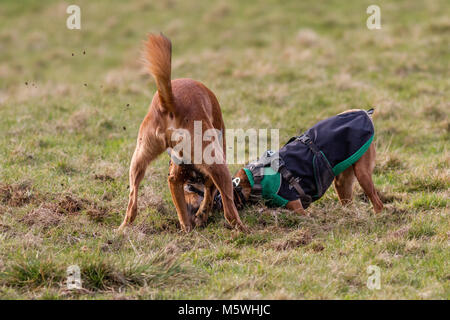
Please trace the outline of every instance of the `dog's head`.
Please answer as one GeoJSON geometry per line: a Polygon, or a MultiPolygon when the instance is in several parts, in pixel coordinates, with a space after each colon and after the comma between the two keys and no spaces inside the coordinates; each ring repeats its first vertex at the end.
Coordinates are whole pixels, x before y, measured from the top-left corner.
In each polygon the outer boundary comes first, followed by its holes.
{"type": "Polygon", "coordinates": [[[185,199],[187,206],[187,210],[189,214],[194,215],[198,210],[200,206],[203,199],[204,189],[204,185],[201,183],[186,183],[184,186],[184,193],[185,199]]]}
{"type": "MultiPolygon", "coordinates": [[[[243,208],[247,202],[250,196],[251,190],[251,186],[247,176],[244,170],[240,169],[233,178],[233,187],[234,203],[237,209],[239,210],[243,208]]],[[[187,182],[184,186],[184,194],[189,214],[195,214],[200,206],[203,199],[204,189],[204,182],[198,180],[194,182],[187,182]]],[[[217,189],[216,189],[213,194],[214,201],[213,205],[213,209],[223,211],[221,196],[217,189]]]]}

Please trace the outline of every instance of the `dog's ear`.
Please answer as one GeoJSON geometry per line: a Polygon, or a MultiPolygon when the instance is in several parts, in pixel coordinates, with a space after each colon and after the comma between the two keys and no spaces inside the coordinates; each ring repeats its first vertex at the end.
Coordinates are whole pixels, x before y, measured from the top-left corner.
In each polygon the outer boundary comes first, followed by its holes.
{"type": "Polygon", "coordinates": [[[240,179],[240,180],[239,184],[246,200],[250,197],[251,189],[251,185],[247,175],[244,169],[242,168],[238,170],[234,177],[236,177],[240,179]]]}

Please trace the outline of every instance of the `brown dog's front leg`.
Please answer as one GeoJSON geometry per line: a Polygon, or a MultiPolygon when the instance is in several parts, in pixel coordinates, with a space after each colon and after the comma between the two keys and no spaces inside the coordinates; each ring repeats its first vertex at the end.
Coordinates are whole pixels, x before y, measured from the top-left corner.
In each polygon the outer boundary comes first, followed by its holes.
{"type": "Polygon", "coordinates": [[[335,189],[338,195],[338,197],[342,205],[345,206],[351,204],[352,202],[353,185],[355,180],[355,176],[354,172],[353,167],[350,167],[335,177],[334,182],[335,189]]]}
{"type": "Polygon", "coordinates": [[[286,204],[286,208],[290,210],[295,212],[296,213],[303,215],[308,215],[304,209],[300,200],[293,200],[295,201],[291,201],[286,204]]]}
{"type": "Polygon", "coordinates": [[[181,167],[177,165],[173,165],[169,174],[168,181],[169,186],[171,193],[177,212],[179,220],[182,230],[188,232],[192,230],[192,219],[187,210],[187,205],[185,200],[183,184],[184,184],[184,177],[181,171],[181,167]]]}
{"type": "Polygon", "coordinates": [[[204,166],[201,168],[212,180],[219,191],[221,195],[223,205],[224,213],[225,218],[231,226],[235,227],[244,232],[249,232],[248,228],[243,224],[240,218],[237,210],[234,204],[233,197],[233,189],[230,172],[225,164],[217,164],[213,165],[204,166]]]}

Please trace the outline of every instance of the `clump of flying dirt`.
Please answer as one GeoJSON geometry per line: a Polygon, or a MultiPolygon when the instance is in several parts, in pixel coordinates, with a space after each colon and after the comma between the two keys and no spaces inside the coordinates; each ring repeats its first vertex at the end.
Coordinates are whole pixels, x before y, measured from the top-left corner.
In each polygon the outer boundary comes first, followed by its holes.
{"type": "Polygon", "coordinates": [[[19,207],[27,204],[36,200],[37,200],[38,195],[33,191],[29,182],[24,182],[16,184],[0,184],[0,202],[8,206],[15,207],[19,207]]]}
{"type": "Polygon", "coordinates": [[[298,247],[305,246],[311,243],[313,239],[313,235],[309,229],[301,229],[295,231],[291,233],[284,239],[276,241],[270,245],[271,247],[279,251],[297,248],[298,247]]]}

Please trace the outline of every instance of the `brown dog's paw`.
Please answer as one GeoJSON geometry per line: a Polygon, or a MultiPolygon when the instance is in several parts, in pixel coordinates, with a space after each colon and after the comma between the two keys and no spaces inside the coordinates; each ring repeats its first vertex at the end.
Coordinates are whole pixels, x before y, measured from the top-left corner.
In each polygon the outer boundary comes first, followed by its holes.
{"type": "Polygon", "coordinates": [[[207,223],[207,218],[208,218],[206,214],[203,213],[201,214],[196,215],[194,219],[194,223],[195,227],[205,227],[207,223]]]}
{"type": "Polygon", "coordinates": [[[184,232],[188,233],[192,231],[194,227],[194,225],[192,224],[181,224],[181,230],[184,232]]]}
{"type": "Polygon", "coordinates": [[[384,205],[383,204],[379,204],[373,207],[373,209],[374,213],[377,214],[381,214],[384,208],[384,205]]]}
{"type": "Polygon", "coordinates": [[[238,230],[244,233],[248,234],[250,233],[250,229],[242,223],[238,224],[234,227],[238,230]]]}
{"type": "Polygon", "coordinates": [[[126,222],[123,222],[118,228],[114,230],[116,233],[121,234],[125,233],[125,230],[128,225],[126,222]]]}

